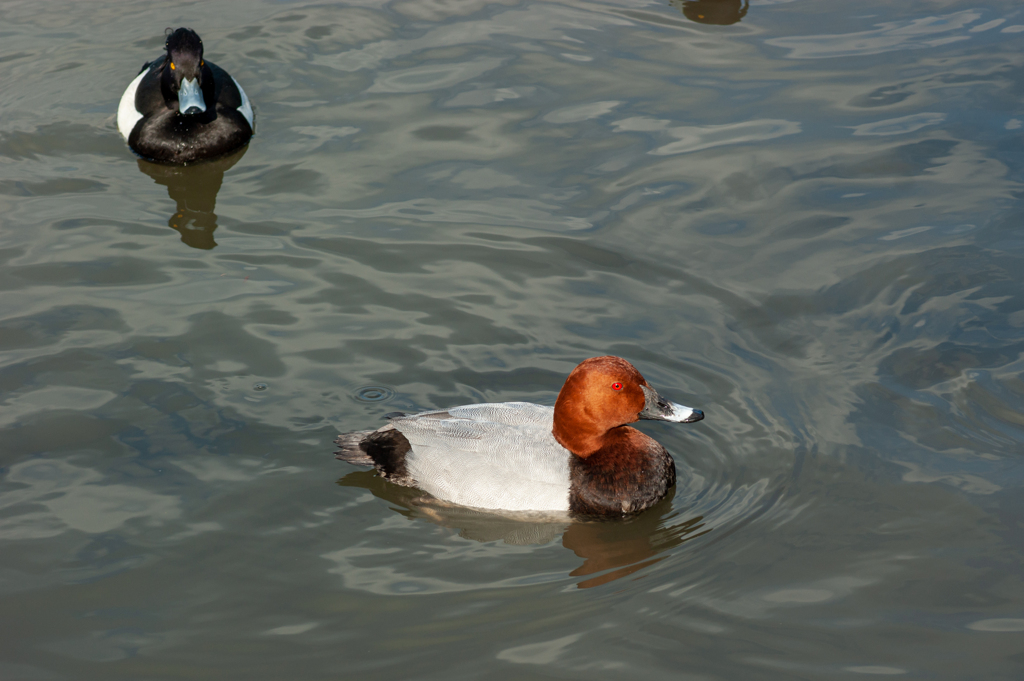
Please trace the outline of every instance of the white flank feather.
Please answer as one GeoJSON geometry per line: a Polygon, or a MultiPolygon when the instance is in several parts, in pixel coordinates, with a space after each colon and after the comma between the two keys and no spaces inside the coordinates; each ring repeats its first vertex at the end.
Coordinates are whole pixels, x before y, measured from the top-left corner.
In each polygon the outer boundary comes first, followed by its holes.
{"type": "Polygon", "coordinates": [[[150,70],[145,68],[128,86],[123,94],[118,107],[117,120],[117,126],[123,138],[127,141],[130,134],[137,123],[144,116],[135,108],[135,99],[137,90],[140,83],[143,78],[150,70]]]}

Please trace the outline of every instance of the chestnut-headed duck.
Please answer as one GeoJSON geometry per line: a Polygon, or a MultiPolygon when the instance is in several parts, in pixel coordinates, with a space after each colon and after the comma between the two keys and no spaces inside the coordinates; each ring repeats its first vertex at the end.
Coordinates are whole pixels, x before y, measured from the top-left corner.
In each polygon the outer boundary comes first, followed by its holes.
{"type": "Polygon", "coordinates": [[[133,151],[148,160],[179,165],[223,156],[246,145],[254,133],[254,113],[246,94],[236,80],[221,68],[204,59],[202,40],[189,28],[179,28],[167,34],[164,55],[146,64],[124,92],[119,104],[117,118],[118,129],[133,151]]]}
{"type": "Polygon", "coordinates": [[[342,434],[334,441],[339,447],[336,458],[355,464],[374,466],[382,477],[397,484],[421,489],[441,500],[464,506],[495,510],[567,512],[577,516],[620,516],[642,512],[663,498],[676,482],[674,460],[660,443],[628,425],[641,418],[686,423],[702,420],[703,412],[664,400],[629,361],[611,355],[583,360],[569,375],[552,407],[522,402],[476,404],[414,414],[389,413],[389,423],[376,431],[358,431],[342,434]]]}

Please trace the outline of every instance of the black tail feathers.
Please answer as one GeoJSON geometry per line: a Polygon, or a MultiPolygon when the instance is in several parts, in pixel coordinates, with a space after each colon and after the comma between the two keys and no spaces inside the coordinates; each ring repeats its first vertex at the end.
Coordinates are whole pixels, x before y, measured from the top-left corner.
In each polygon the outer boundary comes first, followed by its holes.
{"type": "Polygon", "coordinates": [[[411,450],[411,445],[404,435],[393,426],[389,425],[375,431],[357,431],[341,434],[334,442],[340,447],[335,454],[336,458],[357,465],[374,466],[382,477],[401,485],[412,486],[416,484],[407,471],[405,457],[411,450]]]}

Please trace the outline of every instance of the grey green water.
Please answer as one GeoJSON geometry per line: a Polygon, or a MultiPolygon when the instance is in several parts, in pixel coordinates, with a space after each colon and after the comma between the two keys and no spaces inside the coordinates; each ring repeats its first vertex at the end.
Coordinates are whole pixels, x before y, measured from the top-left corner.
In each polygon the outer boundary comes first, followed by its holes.
{"type": "Polygon", "coordinates": [[[867,679],[1018,679],[1024,677],[1024,205],[1024,9],[1017,1],[762,1],[686,4],[643,0],[163,3],[102,1],[0,3],[0,679],[867,679]],[[672,498],[630,522],[533,525],[424,505],[417,495],[332,459],[331,441],[339,430],[375,427],[385,412],[510,399],[552,404],[564,377],[579,360],[604,353],[629,358],[667,398],[704,409],[708,418],[694,425],[642,424],[676,456],[680,482],[672,498]],[[136,161],[113,124],[120,93],[145,61],[160,54],[165,26],[196,28],[211,58],[242,82],[257,111],[257,135],[246,152],[214,164],[174,170],[136,161]]]}

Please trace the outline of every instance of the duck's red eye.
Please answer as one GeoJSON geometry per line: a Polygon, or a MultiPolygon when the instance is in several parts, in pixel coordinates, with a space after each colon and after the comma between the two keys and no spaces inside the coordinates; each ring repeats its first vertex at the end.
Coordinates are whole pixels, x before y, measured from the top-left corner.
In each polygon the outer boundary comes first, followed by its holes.
{"type": "Polygon", "coordinates": [[[611,386],[613,390],[618,391],[619,391],[623,388],[623,384],[619,382],[614,382],[611,386]]]}

